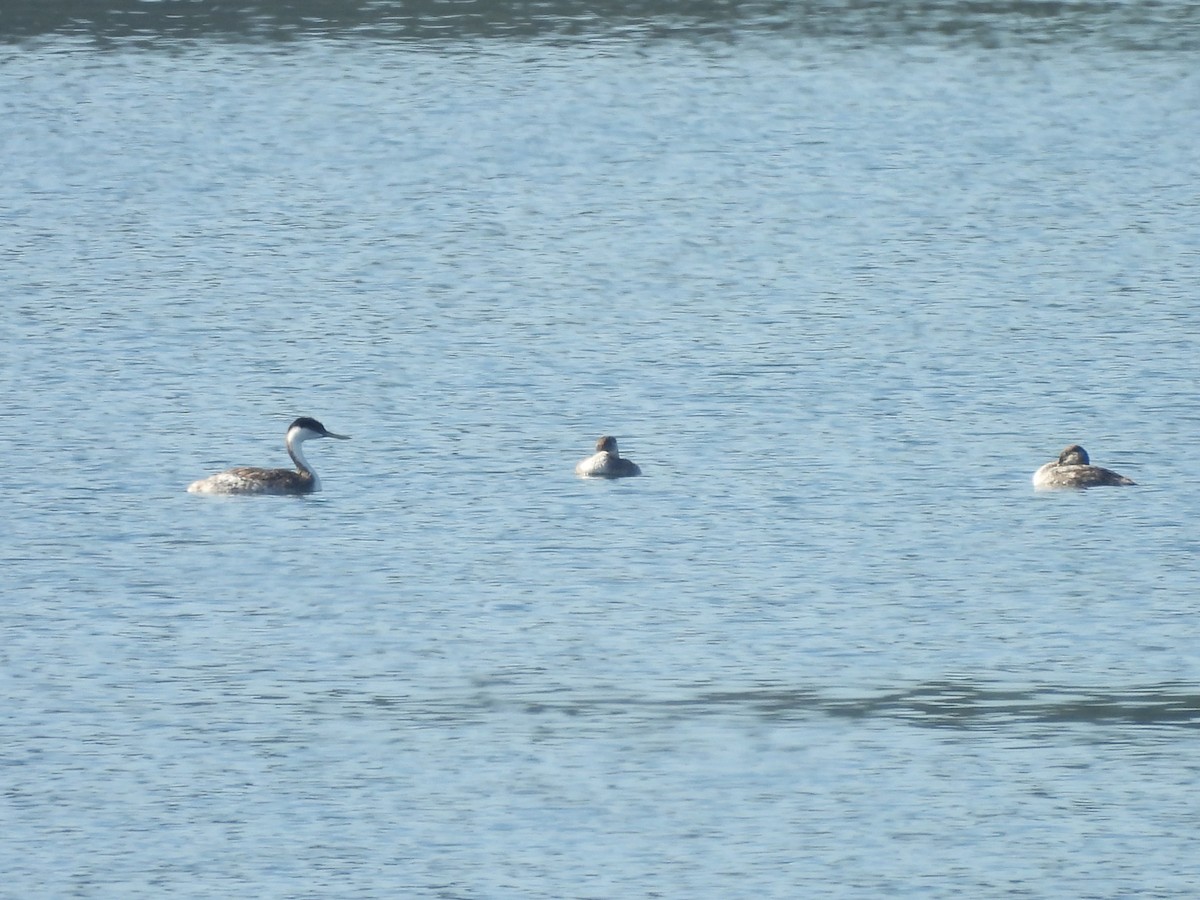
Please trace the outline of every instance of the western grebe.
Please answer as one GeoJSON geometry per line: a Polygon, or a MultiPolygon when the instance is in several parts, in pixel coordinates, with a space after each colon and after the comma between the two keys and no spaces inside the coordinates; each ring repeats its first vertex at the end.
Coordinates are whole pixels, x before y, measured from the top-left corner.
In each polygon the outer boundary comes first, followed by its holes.
{"type": "Polygon", "coordinates": [[[641,475],[641,470],[635,463],[619,456],[616,438],[609,436],[601,436],[596,443],[596,453],[578,463],[575,468],[576,476],[585,477],[615,478],[641,475]]]}
{"type": "Polygon", "coordinates": [[[1064,449],[1056,462],[1050,462],[1040,467],[1033,475],[1033,485],[1037,488],[1081,488],[1100,486],[1135,485],[1134,481],[1111,470],[1091,465],[1089,457],[1085,449],[1075,443],[1064,449]]]}
{"type": "Polygon", "coordinates": [[[285,439],[288,452],[298,469],[273,469],[253,467],[236,467],[189,484],[187,490],[192,493],[235,494],[298,495],[313,493],[321,489],[320,480],[308,464],[302,451],[302,444],[307,440],[315,438],[331,438],[346,440],[349,436],[331,433],[318,421],[309,417],[297,418],[289,427],[285,439]]]}

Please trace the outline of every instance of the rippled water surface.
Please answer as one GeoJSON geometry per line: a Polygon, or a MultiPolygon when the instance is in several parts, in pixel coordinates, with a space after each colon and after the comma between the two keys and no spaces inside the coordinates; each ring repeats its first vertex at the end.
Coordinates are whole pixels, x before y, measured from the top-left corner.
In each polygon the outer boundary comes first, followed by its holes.
{"type": "Polygon", "coordinates": [[[12,4],[0,16],[1,397],[4,729],[1,867],[10,896],[577,898],[1195,896],[1200,890],[1200,669],[1195,579],[1200,503],[1196,359],[1200,358],[1197,14],[1190,4],[876,4],[490,5],[115,4],[103,11],[69,3],[12,4]],[[233,464],[283,465],[283,430],[302,414],[354,439],[305,446],[326,487],[312,498],[212,498],[185,494],[187,482],[233,464]],[[1072,441],[1139,486],[1037,495],[1029,476],[1072,441]],[[617,483],[576,480],[571,467],[609,432],[646,475],[617,483]]]}

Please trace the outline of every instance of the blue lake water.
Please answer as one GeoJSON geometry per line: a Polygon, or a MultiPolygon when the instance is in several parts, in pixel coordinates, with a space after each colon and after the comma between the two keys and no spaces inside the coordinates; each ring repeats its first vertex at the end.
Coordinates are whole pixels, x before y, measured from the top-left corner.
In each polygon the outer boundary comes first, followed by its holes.
{"type": "Polygon", "coordinates": [[[247,4],[205,12],[173,2],[81,12],[71,4],[14,4],[0,16],[0,311],[3,766],[3,896],[570,898],[1187,897],[1200,893],[1200,654],[1198,648],[1200,261],[1200,14],[1189,4],[860,4],[578,6],[247,4]],[[305,445],[326,489],[311,498],[212,498],[185,494],[188,482],[234,464],[283,465],[286,424],[304,414],[353,439],[305,445]],[[1074,441],[1138,487],[1036,494],[1030,475],[1074,441]],[[572,468],[608,432],[646,475],[613,483],[574,479],[572,468]]]}

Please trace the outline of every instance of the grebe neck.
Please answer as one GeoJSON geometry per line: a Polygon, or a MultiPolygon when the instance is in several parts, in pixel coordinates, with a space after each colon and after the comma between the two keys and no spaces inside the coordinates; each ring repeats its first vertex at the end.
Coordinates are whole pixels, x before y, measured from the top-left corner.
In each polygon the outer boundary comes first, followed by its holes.
{"type": "Polygon", "coordinates": [[[289,455],[296,465],[299,471],[310,475],[314,474],[304,455],[302,448],[305,437],[298,429],[292,429],[286,437],[286,444],[289,455]]]}

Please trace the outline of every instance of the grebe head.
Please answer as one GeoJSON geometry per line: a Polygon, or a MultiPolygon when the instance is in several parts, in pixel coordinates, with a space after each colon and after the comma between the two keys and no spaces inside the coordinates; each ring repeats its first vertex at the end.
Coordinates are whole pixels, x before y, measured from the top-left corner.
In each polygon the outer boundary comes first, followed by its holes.
{"type": "Polygon", "coordinates": [[[1060,455],[1058,461],[1060,465],[1090,465],[1090,460],[1089,456],[1084,448],[1076,444],[1072,444],[1064,449],[1060,455]]]}
{"type": "Polygon", "coordinates": [[[619,455],[617,443],[615,437],[606,435],[599,438],[596,443],[596,452],[608,452],[614,455],[619,455]]]}
{"type": "Polygon", "coordinates": [[[299,417],[289,427],[287,434],[289,442],[300,443],[312,438],[332,438],[344,440],[349,439],[349,436],[339,434],[328,431],[320,422],[310,417],[299,417]]]}

